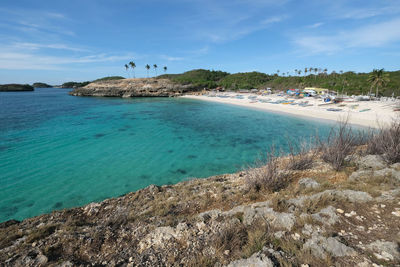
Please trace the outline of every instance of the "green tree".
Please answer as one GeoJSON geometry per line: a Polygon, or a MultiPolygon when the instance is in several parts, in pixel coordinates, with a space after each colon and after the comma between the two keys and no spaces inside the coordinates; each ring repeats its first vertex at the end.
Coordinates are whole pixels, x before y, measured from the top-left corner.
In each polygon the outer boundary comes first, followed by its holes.
{"type": "Polygon", "coordinates": [[[128,76],[129,76],[129,72],[128,71],[129,67],[128,64],[126,64],[124,65],[127,72],[128,72],[128,76]]]}
{"type": "Polygon", "coordinates": [[[157,68],[158,68],[157,64],[154,64],[153,67],[155,71],[156,75],[154,76],[157,76],[157,68]]]}
{"type": "Polygon", "coordinates": [[[132,61],[130,62],[129,63],[129,64],[132,69],[133,74],[133,78],[135,78],[135,74],[134,69],[136,66],[136,64],[132,61]]]}
{"type": "Polygon", "coordinates": [[[148,64],[147,63],[145,67],[147,71],[147,78],[149,78],[149,73],[150,65],[148,64]]]}
{"type": "Polygon", "coordinates": [[[167,70],[167,66],[164,66],[163,68],[164,72],[165,74],[167,70]]]}
{"type": "Polygon", "coordinates": [[[389,76],[389,74],[384,72],[384,71],[383,67],[382,69],[374,69],[368,78],[368,82],[371,84],[371,88],[374,86],[376,89],[376,95],[374,96],[378,97],[379,93],[379,87],[384,86],[390,81],[389,76]]]}

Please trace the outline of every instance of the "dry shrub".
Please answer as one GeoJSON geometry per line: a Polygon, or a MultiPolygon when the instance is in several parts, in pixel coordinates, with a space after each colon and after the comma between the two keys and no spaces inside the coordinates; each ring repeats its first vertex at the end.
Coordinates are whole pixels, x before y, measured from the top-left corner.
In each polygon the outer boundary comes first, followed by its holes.
{"type": "Polygon", "coordinates": [[[332,127],[329,134],[327,139],[323,141],[319,140],[319,150],[321,153],[321,158],[326,162],[332,165],[333,168],[338,172],[344,165],[346,157],[353,155],[357,147],[358,146],[364,144],[366,140],[365,134],[359,131],[354,131],[348,123],[348,117],[347,119],[340,121],[337,127],[332,127]]]}
{"type": "Polygon", "coordinates": [[[270,151],[267,152],[265,161],[256,162],[256,166],[259,166],[254,168],[250,168],[245,171],[245,181],[249,188],[258,191],[264,189],[274,192],[276,192],[288,186],[290,182],[290,177],[283,172],[279,170],[279,157],[275,152],[275,148],[271,147],[270,151]]]}
{"type": "Polygon", "coordinates": [[[238,224],[233,224],[228,226],[220,231],[216,236],[214,240],[214,245],[219,253],[224,253],[224,251],[229,250],[231,256],[237,254],[241,251],[243,246],[247,243],[248,237],[246,229],[244,225],[240,223],[236,223],[238,224]]]}
{"type": "Polygon", "coordinates": [[[398,118],[397,120],[393,120],[391,124],[387,128],[380,127],[379,131],[373,136],[368,144],[367,149],[367,153],[372,154],[378,154],[382,156],[386,163],[391,164],[395,163],[400,162],[400,119],[398,118]]]}
{"type": "Polygon", "coordinates": [[[289,161],[286,167],[290,170],[306,170],[312,168],[313,163],[315,158],[317,154],[317,150],[316,149],[312,149],[311,144],[304,141],[300,142],[300,145],[295,144],[291,141],[288,142],[289,152],[289,161]]]}

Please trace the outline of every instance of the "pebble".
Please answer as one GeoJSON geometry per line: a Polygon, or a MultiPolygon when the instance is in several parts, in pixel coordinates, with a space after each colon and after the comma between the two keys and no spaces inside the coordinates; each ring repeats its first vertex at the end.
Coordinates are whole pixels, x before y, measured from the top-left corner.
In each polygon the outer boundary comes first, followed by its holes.
{"type": "Polygon", "coordinates": [[[337,212],[341,214],[345,213],[344,212],[344,210],[337,208],[339,209],[336,209],[337,212]]]}
{"type": "Polygon", "coordinates": [[[380,206],[381,208],[385,208],[387,206],[385,204],[381,204],[380,206]]]}
{"type": "Polygon", "coordinates": [[[400,217],[400,211],[393,211],[392,214],[397,217],[400,217]]]}
{"type": "Polygon", "coordinates": [[[295,240],[299,240],[300,239],[300,235],[298,233],[294,233],[293,235],[292,233],[292,238],[295,240]]]}
{"type": "Polygon", "coordinates": [[[351,217],[357,214],[356,213],[355,211],[351,211],[350,213],[345,213],[344,215],[347,217],[351,217]]]}

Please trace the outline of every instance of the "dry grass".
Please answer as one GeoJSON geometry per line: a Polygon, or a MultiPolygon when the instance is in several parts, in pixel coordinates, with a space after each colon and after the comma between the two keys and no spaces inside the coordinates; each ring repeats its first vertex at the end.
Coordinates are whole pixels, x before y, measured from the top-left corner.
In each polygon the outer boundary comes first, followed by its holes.
{"type": "Polygon", "coordinates": [[[366,141],[365,135],[363,133],[355,132],[352,128],[348,123],[348,119],[339,122],[338,126],[331,129],[327,139],[323,141],[319,140],[319,149],[321,153],[321,158],[326,162],[330,164],[337,171],[341,170],[345,164],[345,159],[355,153],[357,146],[364,144],[366,141]]]}
{"type": "Polygon", "coordinates": [[[280,170],[280,160],[279,156],[275,152],[275,148],[271,147],[270,151],[266,153],[266,158],[264,161],[262,160],[256,163],[257,168],[250,168],[245,171],[245,180],[247,185],[249,189],[253,189],[256,191],[260,191],[261,189],[265,189],[272,192],[276,192],[288,186],[292,178],[284,172],[280,170]]]}
{"type": "Polygon", "coordinates": [[[368,144],[367,149],[367,153],[372,154],[377,154],[381,155],[384,160],[389,164],[400,162],[400,119],[395,120],[386,128],[381,127],[378,132],[373,136],[368,144]]]}
{"type": "Polygon", "coordinates": [[[304,141],[297,145],[292,142],[288,142],[289,152],[289,161],[287,165],[287,169],[292,170],[306,170],[312,168],[313,164],[314,161],[317,155],[317,151],[316,149],[312,149],[311,144],[312,143],[307,143],[304,141]]]}
{"type": "Polygon", "coordinates": [[[57,224],[49,224],[51,225],[46,225],[36,229],[31,232],[28,236],[26,240],[27,243],[31,243],[35,241],[43,239],[49,236],[55,232],[59,225],[57,224]]]}

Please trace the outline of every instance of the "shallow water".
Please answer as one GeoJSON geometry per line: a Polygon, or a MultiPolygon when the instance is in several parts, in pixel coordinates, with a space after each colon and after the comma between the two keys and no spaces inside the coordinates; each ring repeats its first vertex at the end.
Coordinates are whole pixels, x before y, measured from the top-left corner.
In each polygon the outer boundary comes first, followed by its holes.
{"type": "Polygon", "coordinates": [[[203,177],[236,171],[251,163],[273,143],[278,146],[286,146],[288,137],[298,140],[312,136],[317,131],[322,136],[327,134],[332,124],[234,106],[187,99],[165,98],[140,98],[134,99],[79,97],[68,96],[66,89],[37,89],[33,92],[0,93],[0,222],[11,219],[22,219],[64,208],[78,206],[112,197],[143,188],[151,184],[173,184],[191,177],[203,177]]]}

